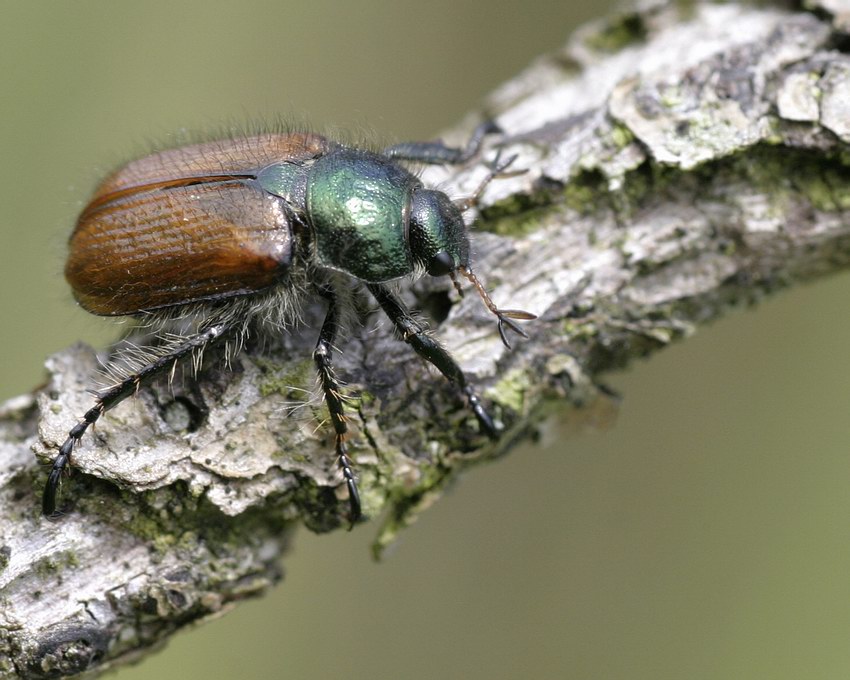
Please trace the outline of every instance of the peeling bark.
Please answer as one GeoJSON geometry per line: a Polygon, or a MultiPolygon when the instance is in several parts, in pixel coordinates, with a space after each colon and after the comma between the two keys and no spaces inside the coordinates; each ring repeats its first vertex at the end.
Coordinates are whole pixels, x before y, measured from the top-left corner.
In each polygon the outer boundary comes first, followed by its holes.
{"type": "MultiPolygon", "coordinates": [[[[422,178],[463,196],[475,190],[497,145],[526,173],[493,181],[484,193],[474,240],[476,268],[499,305],[536,311],[541,319],[526,325],[531,337],[508,351],[502,346],[492,317],[473,294],[459,301],[447,281],[421,280],[403,291],[409,302],[440,317],[438,334],[483,392],[506,431],[498,445],[483,438],[461,400],[372,314],[353,324],[335,364],[346,381],[355,433],[352,444],[366,515],[388,517],[375,544],[378,551],[465,466],[498,456],[532,432],[554,402],[586,403],[596,397],[595,377],[690,334],[697,326],[777,289],[842,269],[850,262],[850,65],[847,11],[826,0],[803,12],[729,5],[651,2],[580,30],[560,52],[541,59],[492,95],[483,110],[505,129],[504,137],[491,139],[481,162],[462,169],[428,168],[422,178]]],[[[94,351],[79,344],[48,360],[48,382],[40,392],[10,400],[0,409],[0,677],[52,677],[108,667],[151,649],[184,624],[221,613],[241,598],[261,593],[280,577],[279,559],[298,520],[320,532],[344,526],[347,503],[315,388],[311,357],[317,327],[309,322],[289,335],[246,350],[227,367],[210,355],[198,381],[157,382],[106,415],[74,455],[75,473],[62,490],[66,515],[53,523],[39,516],[38,498],[46,476],[33,453],[48,460],[92,399],[86,392],[98,367],[94,351]]]]}

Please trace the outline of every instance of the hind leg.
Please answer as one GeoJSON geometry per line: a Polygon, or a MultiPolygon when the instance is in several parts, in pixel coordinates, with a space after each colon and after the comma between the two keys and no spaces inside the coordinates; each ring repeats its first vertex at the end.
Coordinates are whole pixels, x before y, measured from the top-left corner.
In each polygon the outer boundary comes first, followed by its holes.
{"type": "Polygon", "coordinates": [[[94,406],[90,408],[70,431],[53,462],[43,494],[42,511],[45,516],[54,517],[58,514],[56,510],[57,493],[62,475],[70,464],[74,447],[79,443],[87,429],[97,421],[104,412],[112,408],[137,391],[142,383],[171,368],[175,363],[196,351],[204,348],[224,337],[235,328],[236,323],[221,323],[209,327],[183,340],[133,373],[111,387],[98,393],[94,406]]]}

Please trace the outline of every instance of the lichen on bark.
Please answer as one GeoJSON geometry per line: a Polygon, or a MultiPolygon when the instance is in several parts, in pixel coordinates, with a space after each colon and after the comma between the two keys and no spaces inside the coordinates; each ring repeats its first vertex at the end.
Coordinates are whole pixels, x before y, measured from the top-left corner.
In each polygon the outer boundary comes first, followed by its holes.
{"type": "MultiPolygon", "coordinates": [[[[378,552],[455,478],[460,469],[507,453],[513,443],[533,433],[554,402],[588,403],[597,395],[596,378],[690,333],[735,306],[756,302],[769,292],[842,269],[850,262],[850,127],[850,63],[846,15],[826,0],[805,11],[711,3],[647,2],[583,28],[558,53],[545,56],[499,89],[451,135],[460,141],[481,117],[492,116],[505,132],[489,140],[482,158],[464,168],[428,168],[422,178],[466,196],[479,184],[497,147],[524,173],[494,180],[484,192],[474,233],[475,265],[498,304],[538,312],[540,319],[526,326],[531,338],[504,349],[492,318],[472,294],[459,301],[447,281],[423,279],[401,291],[410,304],[435,312],[438,335],[484,393],[505,432],[496,445],[481,435],[462,401],[372,314],[351,327],[336,366],[346,382],[355,434],[351,442],[367,516],[385,518],[375,543],[378,552]]],[[[68,513],[55,523],[39,517],[37,499],[46,476],[34,457],[50,458],[90,399],[85,390],[97,368],[95,351],[78,344],[48,360],[48,382],[40,392],[8,401],[0,413],[0,676],[38,678],[102,669],[142,654],[191,621],[218,615],[242,598],[259,594],[278,579],[291,528],[301,521],[316,532],[344,528],[347,503],[318,399],[310,359],[319,309],[306,324],[262,350],[250,347],[227,367],[211,355],[197,383],[158,381],[104,417],[74,456],[75,474],[62,490],[68,513]]]]}

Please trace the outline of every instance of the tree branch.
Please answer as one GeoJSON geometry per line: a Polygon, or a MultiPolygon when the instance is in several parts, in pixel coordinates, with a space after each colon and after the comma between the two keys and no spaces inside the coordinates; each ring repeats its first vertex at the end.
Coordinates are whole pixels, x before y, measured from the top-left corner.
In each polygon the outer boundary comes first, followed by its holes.
{"type": "MultiPolygon", "coordinates": [[[[355,435],[351,442],[366,515],[386,517],[375,546],[378,551],[465,466],[497,456],[532,432],[554,402],[586,403],[598,396],[596,376],[665,346],[733,307],[757,301],[767,292],[843,268],[850,262],[850,65],[847,17],[825,0],[810,13],[725,5],[646,2],[638,8],[584,28],[559,53],[543,58],[494,94],[484,108],[505,130],[478,163],[462,169],[428,168],[422,178],[462,196],[475,190],[497,143],[525,174],[494,180],[485,191],[474,239],[475,265],[499,305],[536,311],[541,319],[526,325],[531,339],[503,349],[492,317],[473,294],[459,302],[446,281],[423,279],[402,291],[409,302],[439,319],[438,335],[482,390],[506,431],[497,445],[482,437],[461,399],[371,315],[352,325],[336,364],[346,381],[355,435]]],[[[240,598],[260,593],[277,580],[290,529],[300,520],[318,532],[344,526],[347,504],[334,459],[331,435],[317,397],[311,357],[317,326],[309,322],[289,335],[247,349],[227,368],[210,356],[198,382],[161,380],[106,415],[74,455],[75,474],[62,490],[67,514],[53,523],[39,516],[38,497],[46,476],[31,451],[49,460],[91,398],[86,392],[98,367],[94,351],[79,344],[48,360],[49,381],[40,392],[11,400],[0,409],[0,598],[0,676],[51,677],[111,666],[144,653],[186,623],[221,613],[240,598]]]]}

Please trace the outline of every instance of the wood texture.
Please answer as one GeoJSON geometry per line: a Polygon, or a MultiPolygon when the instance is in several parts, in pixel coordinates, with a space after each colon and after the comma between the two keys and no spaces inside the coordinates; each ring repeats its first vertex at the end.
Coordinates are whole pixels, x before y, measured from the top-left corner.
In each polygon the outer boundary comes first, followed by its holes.
{"type": "MultiPolygon", "coordinates": [[[[367,515],[388,517],[376,543],[382,547],[421,509],[433,502],[458,471],[475,461],[498,455],[529,433],[552,400],[585,403],[597,394],[593,377],[657,350],[740,304],[754,302],[773,290],[844,269],[850,262],[850,174],[847,163],[850,66],[843,29],[823,7],[814,12],[736,5],[649,2],[583,29],[558,53],[542,59],[494,93],[484,107],[508,133],[501,141],[525,174],[492,182],[483,196],[473,262],[499,305],[529,309],[541,318],[526,327],[532,337],[509,352],[502,347],[494,322],[473,295],[455,303],[437,333],[483,390],[507,431],[498,447],[483,439],[459,399],[389,334],[388,325],[354,328],[337,365],[351,395],[364,395],[351,409],[352,447],[367,515]]],[[[213,362],[199,384],[210,413],[206,425],[188,434],[169,413],[175,403],[166,385],[155,385],[107,416],[77,453],[68,495],[78,500],[67,516],[53,525],[39,517],[34,491],[44,477],[30,450],[49,458],[88,399],[81,389],[97,366],[93,351],[78,345],[48,361],[49,383],[40,393],[8,402],[0,415],[2,538],[0,542],[0,668],[6,677],[39,677],[107,666],[145,651],[187,622],[211,615],[274,582],[290,526],[300,520],[317,531],[339,527],[346,508],[327,431],[317,429],[310,408],[282,411],[295,389],[308,389],[314,379],[308,365],[315,334],[290,335],[263,355],[243,354],[230,372],[213,362]],[[33,592],[50,592],[51,607],[33,599],[33,592]]],[[[488,147],[481,162],[461,170],[428,168],[422,179],[470,195],[495,151],[488,147]]],[[[424,279],[403,293],[412,304],[454,294],[441,283],[424,279]]],[[[477,116],[450,141],[464,140],[477,116]]]]}

